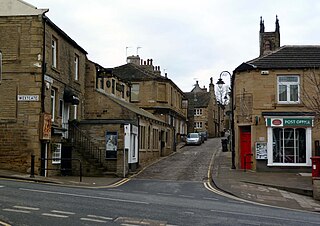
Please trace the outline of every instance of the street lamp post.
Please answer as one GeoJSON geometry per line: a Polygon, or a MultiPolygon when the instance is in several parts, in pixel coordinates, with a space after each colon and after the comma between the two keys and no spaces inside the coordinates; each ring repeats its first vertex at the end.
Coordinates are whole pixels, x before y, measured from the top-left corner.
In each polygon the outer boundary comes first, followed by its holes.
{"type": "Polygon", "coordinates": [[[230,132],[231,142],[231,148],[232,160],[232,164],[231,168],[234,169],[236,169],[235,164],[235,159],[234,140],[234,116],[233,107],[234,103],[233,92],[233,81],[231,73],[227,71],[222,71],[216,84],[218,85],[219,89],[223,89],[222,88],[225,83],[221,77],[224,75],[229,75],[230,77],[230,97],[231,103],[230,110],[231,128],[230,132]]]}

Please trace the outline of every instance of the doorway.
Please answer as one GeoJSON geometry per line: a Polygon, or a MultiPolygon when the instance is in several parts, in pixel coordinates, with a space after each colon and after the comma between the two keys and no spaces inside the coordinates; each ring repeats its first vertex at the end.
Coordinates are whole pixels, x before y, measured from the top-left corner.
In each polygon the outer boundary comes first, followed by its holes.
{"type": "Polygon", "coordinates": [[[242,126],[244,127],[240,127],[240,168],[243,169],[251,169],[252,165],[252,159],[251,140],[251,127],[249,126],[242,126]]]}

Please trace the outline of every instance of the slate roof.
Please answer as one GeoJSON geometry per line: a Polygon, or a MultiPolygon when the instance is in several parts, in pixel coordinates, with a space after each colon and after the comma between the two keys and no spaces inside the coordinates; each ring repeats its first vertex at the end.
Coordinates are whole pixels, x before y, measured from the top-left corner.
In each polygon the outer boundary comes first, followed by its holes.
{"type": "Polygon", "coordinates": [[[320,68],[320,46],[316,45],[295,45],[291,46],[287,45],[283,46],[277,50],[272,52],[269,54],[249,61],[242,64],[235,69],[235,71],[241,71],[258,68],[259,69],[291,69],[314,68],[320,68]]]}
{"type": "Polygon", "coordinates": [[[112,95],[111,95],[107,93],[102,93],[107,96],[113,101],[123,107],[137,114],[151,119],[162,123],[166,123],[165,122],[151,113],[143,109],[136,106],[136,105],[117,98],[112,95]]]}
{"type": "Polygon", "coordinates": [[[130,63],[123,65],[113,68],[113,74],[123,79],[132,82],[130,81],[135,81],[152,80],[160,76],[157,76],[151,71],[135,65],[136,64],[130,63]]]}
{"type": "Polygon", "coordinates": [[[134,64],[132,63],[128,63],[123,65],[113,68],[113,74],[117,77],[125,81],[132,82],[146,81],[150,80],[168,82],[172,84],[175,88],[181,92],[181,94],[185,94],[184,93],[171,79],[162,76],[153,72],[153,71],[134,64]]]}
{"type": "Polygon", "coordinates": [[[210,97],[210,93],[208,92],[189,92],[185,94],[188,100],[188,105],[191,106],[191,105],[196,108],[207,107],[209,105],[210,97]]]}

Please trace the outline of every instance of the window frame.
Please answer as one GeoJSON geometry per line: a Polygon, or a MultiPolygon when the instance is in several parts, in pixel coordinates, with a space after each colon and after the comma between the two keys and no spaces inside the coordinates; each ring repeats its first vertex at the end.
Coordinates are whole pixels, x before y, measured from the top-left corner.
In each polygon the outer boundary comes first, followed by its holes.
{"type": "Polygon", "coordinates": [[[62,144],[60,143],[53,143],[52,146],[52,151],[51,149],[52,155],[52,164],[61,164],[61,156],[62,144]]]}
{"type": "Polygon", "coordinates": [[[52,87],[50,96],[51,104],[51,111],[52,119],[51,119],[53,123],[55,121],[55,117],[56,103],[56,92],[57,92],[55,88],[53,88],[52,87]]]}
{"type": "MultiPolygon", "coordinates": [[[[268,166],[311,166],[311,158],[310,160],[312,153],[312,128],[310,127],[305,127],[305,132],[306,150],[305,155],[306,153],[306,163],[286,163],[276,162],[275,163],[273,154],[274,148],[273,144],[274,146],[273,131],[274,127],[268,127],[267,131],[267,135],[268,139],[267,144],[268,166]]],[[[287,128],[296,128],[294,127],[284,127],[287,128]]]]}
{"type": "Polygon", "coordinates": [[[203,109],[201,108],[195,108],[194,111],[194,116],[201,116],[203,113],[203,109]]]}
{"type": "Polygon", "coordinates": [[[140,85],[139,83],[134,83],[133,85],[132,83],[131,90],[131,96],[130,94],[131,101],[139,101],[140,85]],[[133,97],[136,97],[134,100],[133,97]],[[133,88],[135,87],[136,89],[133,88]],[[134,96],[133,94],[134,92],[134,96]]]}
{"type": "Polygon", "coordinates": [[[299,104],[300,102],[300,76],[298,75],[278,75],[277,78],[277,100],[279,104],[299,104]],[[297,100],[291,100],[291,86],[297,86],[297,100]],[[285,86],[286,90],[286,100],[280,100],[280,94],[281,96],[280,90],[280,86],[285,86]],[[292,81],[281,82],[278,80],[285,77],[293,77],[297,78],[297,80],[296,82],[292,81]]]}
{"type": "Polygon", "coordinates": [[[52,66],[53,68],[57,68],[57,62],[58,46],[58,39],[53,36],[52,35],[51,46],[52,56],[51,54],[52,60],[51,58],[52,62],[52,66]]]}
{"type": "Polygon", "coordinates": [[[77,81],[79,80],[79,55],[77,54],[75,54],[74,65],[75,63],[74,68],[75,72],[74,73],[74,80],[77,81]]]}

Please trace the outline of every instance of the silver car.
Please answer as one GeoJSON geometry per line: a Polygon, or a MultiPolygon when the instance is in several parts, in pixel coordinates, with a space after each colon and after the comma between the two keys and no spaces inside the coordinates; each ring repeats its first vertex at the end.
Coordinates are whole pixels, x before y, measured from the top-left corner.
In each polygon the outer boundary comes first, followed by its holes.
{"type": "Polygon", "coordinates": [[[199,133],[189,133],[187,136],[186,141],[186,145],[200,145],[202,142],[201,137],[199,133]]]}

